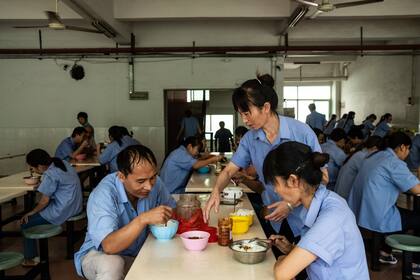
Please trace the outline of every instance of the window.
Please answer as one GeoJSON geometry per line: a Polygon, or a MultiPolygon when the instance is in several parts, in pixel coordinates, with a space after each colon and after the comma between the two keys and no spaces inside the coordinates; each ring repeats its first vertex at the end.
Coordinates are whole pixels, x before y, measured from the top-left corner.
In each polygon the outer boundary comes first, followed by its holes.
{"type": "Polygon", "coordinates": [[[203,93],[205,96],[205,101],[209,101],[210,99],[210,91],[208,90],[187,90],[187,101],[188,103],[196,101],[200,101],[199,102],[203,101],[203,93]]]}
{"type": "MultiPolygon", "coordinates": [[[[233,134],[234,115],[206,115],[206,124],[205,131],[208,132],[213,132],[213,139],[217,130],[220,129],[219,122],[224,120],[225,124],[225,128],[230,130],[233,134]]],[[[210,141],[210,135],[206,133],[206,139],[210,141]]]]}
{"type": "Polygon", "coordinates": [[[314,103],[316,106],[316,111],[325,115],[328,120],[330,115],[331,101],[331,85],[321,85],[317,86],[285,86],[283,91],[284,93],[284,99],[283,108],[294,108],[295,116],[299,121],[306,122],[306,117],[310,112],[308,108],[308,104],[314,103]]]}

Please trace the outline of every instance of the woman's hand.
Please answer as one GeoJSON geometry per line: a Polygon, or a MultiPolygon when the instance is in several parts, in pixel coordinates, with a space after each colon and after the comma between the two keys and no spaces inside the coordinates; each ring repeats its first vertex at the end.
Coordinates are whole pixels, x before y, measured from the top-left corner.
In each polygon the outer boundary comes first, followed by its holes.
{"type": "Polygon", "coordinates": [[[266,220],[277,221],[275,222],[280,221],[287,217],[290,211],[290,210],[285,201],[281,201],[277,202],[267,206],[268,209],[275,209],[271,213],[264,217],[266,220]]]}
{"type": "Polygon", "coordinates": [[[206,204],[205,208],[204,209],[204,222],[208,222],[210,217],[210,212],[213,207],[215,208],[215,210],[216,214],[219,210],[220,200],[220,195],[218,191],[213,191],[209,199],[206,204]]]}
{"type": "Polygon", "coordinates": [[[272,240],[273,244],[284,254],[286,255],[290,253],[293,249],[294,248],[294,244],[290,243],[285,236],[277,235],[271,235],[269,239],[272,240]]]}

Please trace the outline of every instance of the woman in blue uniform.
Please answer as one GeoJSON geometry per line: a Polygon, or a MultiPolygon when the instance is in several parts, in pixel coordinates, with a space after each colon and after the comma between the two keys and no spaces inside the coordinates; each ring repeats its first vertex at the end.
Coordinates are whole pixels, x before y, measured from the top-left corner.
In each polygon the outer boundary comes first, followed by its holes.
{"type": "MultiPolygon", "coordinates": [[[[259,180],[263,183],[265,188],[262,194],[262,200],[271,212],[265,219],[270,221],[273,228],[273,232],[279,232],[282,220],[287,217],[288,222],[292,231],[295,236],[299,236],[303,225],[302,221],[299,215],[301,208],[294,210],[292,206],[283,201],[274,191],[273,185],[265,184],[262,169],[264,158],[268,153],[282,143],[289,141],[295,141],[307,144],[315,151],[321,151],[316,135],[308,125],[294,119],[278,115],[276,111],[278,103],[278,97],[272,86],[272,83],[268,84],[263,80],[253,79],[245,82],[233,92],[232,99],[235,110],[239,113],[243,121],[250,129],[241,140],[238,149],[234,154],[230,162],[218,177],[211,196],[205,208],[204,216],[207,221],[213,207],[217,213],[220,202],[220,192],[227,186],[231,179],[241,168],[245,169],[250,165],[254,166],[257,172],[259,180]]],[[[327,174],[324,179],[327,180],[327,174]]]]}
{"type": "MultiPolygon", "coordinates": [[[[396,203],[400,193],[410,191],[415,194],[420,194],[420,183],[416,176],[411,173],[404,161],[408,156],[411,143],[411,139],[405,134],[401,132],[396,132],[385,138],[381,150],[372,154],[365,159],[353,184],[348,200],[348,204],[355,214],[357,220],[360,227],[380,233],[391,233],[410,230],[420,230],[420,221],[414,212],[397,208],[396,203]]],[[[384,246],[379,261],[383,263],[389,263],[394,264],[398,261],[391,255],[390,247],[384,246]]]]}
{"type": "Polygon", "coordinates": [[[128,146],[137,145],[141,144],[136,140],[126,134],[127,129],[119,126],[113,126],[108,129],[109,138],[111,142],[102,152],[99,156],[98,161],[99,159],[100,164],[105,165],[109,165],[109,169],[111,173],[118,171],[117,164],[117,154],[128,146]]]}
{"type": "Polygon", "coordinates": [[[286,201],[293,206],[302,205],[306,210],[303,217],[304,225],[300,241],[295,245],[291,243],[283,236],[270,236],[274,243],[285,255],[276,262],[274,269],[275,279],[292,279],[305,268],[309,279],[355,279],[364,280],[369,278],[363,241],[353,214],[347,205],[345,200],[321,184],[322,174],[321,167],[328,163],[329,155],[313,152],[309,146],[295,142],[288,142],[282,144],[268,154],[264,162],[264,177],[266,182],[274,184],[276,192],[286,201]]]}
{"type": "Polygon", "coordinates": [[[373,133],[373,135],[376,135],[381,137],[385,137],[390,131],[390,125],[389,125],[392,121],[392,115],[389,113],[387,113],[382,116],[373,133]]]}
{"type": "MultiPolygon", "coordinates": [[[[79,177],[77,173],[71,165],[67,162],[57,158],[51,158],[47,152],[41,149],[35,149],[28,153],[26,157],[26,161],[30,168],[35,172],[42,175],[42,180],[37,190],[42,196],[35,208],[23,216],[21,220],[21,228],[25,229],[36,225],[47,224],[61,225],[69,218],[82,212],[82,190],[79,177]]],[[[33,260],[37,255],[36,240],[30,239],[24,239],[24,254],[25,260],[23,264],[29,266],[37,264],[33,260]]]]}
{"type": "Polygon", "coordinates": [[[334,191],[345,199],[347,200],[354,180],[357,175],[361,165],[364,159],[370,154],[376,151],[380,145],[382,138],[378,136],[370,136],[365,142],[361,148],[361,150],[357,151],[349,156],[344,162],[339,172],[335,186],[334,191]]]}
{"type": "Polygon", "coordinates": [[[363,126],[362,130],[364,138],[367,138],[372,132],[375,128],[374,124],[372,124],[376,121],[377,117],[375,114],[369,114],[371,115],[367,116],[365,120],[363,121],[362,126],[363,126]]]}
{"type": "Polygon", "coordinates": [[[346,143],[346,134],[344,130],[340,128],[335,128],[332,132],[327,142],[321,145],[322,151],[329,154],[328,173],[329,180],[328,185],[328,189],[333,190],[336,182],[336,180],[339,170],[343,164],[344,161],[347,157],[343,150],[346,143]]]}
{"type": "Polygon", "coordinates": [[[212,163],[215,163],[221,160],[224,156],[212,156],[201,160],[197,159],[201,146],[201,139],[191,136],[186,138],[178,148],[169,154],[164,163],[160,171],[160,177],[171,194],[185,193],[185,188],[190,172],[194,169],[198,169],[212,163]]]}

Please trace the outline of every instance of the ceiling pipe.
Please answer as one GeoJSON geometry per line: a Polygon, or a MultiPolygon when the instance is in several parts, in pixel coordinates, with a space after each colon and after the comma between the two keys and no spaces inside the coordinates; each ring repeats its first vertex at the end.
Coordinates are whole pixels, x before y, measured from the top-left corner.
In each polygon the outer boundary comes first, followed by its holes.
{"type": "MultiPolygon", "coordinates": [[[[243,52],[247,53],[252,52],[266,52],[274,54],[286,51],[285,46],[229,46],[213,47],[210,46],[206,47],[153,47],[121,48],[57,48],[43,49],[42,53],[47,55],[50,54],[78,54],[82,55],[89,54],[104,54],[108,55],[113,53],[139,55],[170,53],[200,53],[205,52],[215,54],[225,54],[231,52],[243,52]]],[[[287,48],[287,53],[314,52],[335,52],[339,53],[344,52],[353,52],[355,51],[360,53],[361,49],[361,45],[316,46],[289,46],[287,48]]],[[[420,51],[420,44],[408,44],[404,45],[363,45],[361,50],[366,51],[420,51]]],[[[0,49],[0,55],[18,55],[39,54],[40,49],[0,49]]]]}

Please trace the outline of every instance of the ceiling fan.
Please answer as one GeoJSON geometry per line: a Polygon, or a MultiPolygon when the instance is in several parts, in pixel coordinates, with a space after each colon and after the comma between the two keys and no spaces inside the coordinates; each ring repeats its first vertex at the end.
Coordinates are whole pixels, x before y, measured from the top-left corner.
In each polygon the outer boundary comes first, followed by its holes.
{"type": "Polygon", "coordinates": [[[329,1],[331,0],[324,0],[319,4],[312,1],[306,0],[294,0],[295,2],[308,6],[316,7],[316,12],[311,15],[310,18],[313,19],[317,17],[319,15],[325,12],[329,12],[335,9],[350,7],[358,6],[375,3],[379,2],[383,2],[385,0],[362,0],[349,2],[339,3],[334,4],[329,1]]]}
{"type": "Polygon", "coordinates": [[[69,30],[86,32],[95,33],[104,33],[100,31],[93,29],[77,26],[75,26],[65,25],[60,17],[58,13],[58,0],[56,0],[55,3],[55,11],[44,11],[48,19],[48,23],[47,25],[27,26],[14,26],[14,28],[49,28],[55,30],[69,30]]]}
{"type": "Polygon", "coordinates": [[[302,20],[303,20],[310,7],[315,7],[316,11],[308,18],[313,19],[325,12],[329,12],[335,9],[350,7],[354,6],[358,6],[380,2],[382,2],[385,0],[361,0],[349,2],[332,4],[329,0],[324,0],[319,4],[314,1],[316,0],[292,0],[295,2],[299,3],[299,4],[292,13],[283,29],[279,34],[282,35],[286,35],[290,29],[294,27],[302,20]]]}

